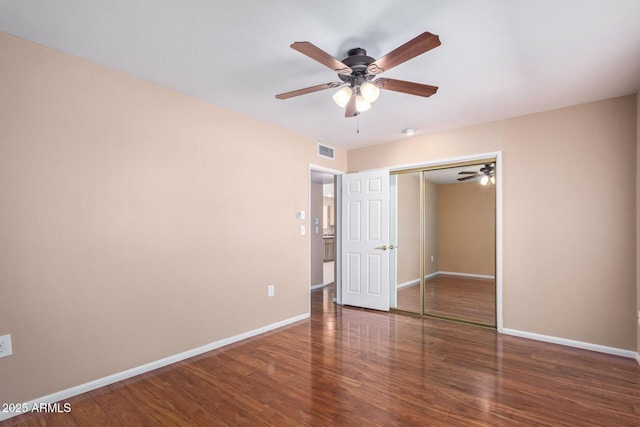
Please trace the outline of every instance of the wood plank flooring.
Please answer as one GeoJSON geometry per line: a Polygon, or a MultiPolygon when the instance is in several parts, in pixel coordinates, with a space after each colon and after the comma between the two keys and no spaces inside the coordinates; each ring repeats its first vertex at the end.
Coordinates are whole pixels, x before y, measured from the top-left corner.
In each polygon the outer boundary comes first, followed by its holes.
{"type": "MultiPolygon", "coordinates": [[[[495,301],[495,280],[448,275],[439,275],[425,280],[425,313],[492,326],[496,326],[495,301]]],[[[420,313],[419,284],[398,288],[397,309],[420,313]]]]}
{"type": "Polygon", "coordinates": [[[143,375],[69,399],[72,409],[68,414],[28,414],[5,421],[0,426],[134,426],[138,425],[209,426],[493,426],[533,425],[556,426],[640,426],[640,367],[634,360],[498,334],[495,330],[437,319],[423,318],[336,306],[331,302],[336,291],[330,286],[312,293],[312,315],[309,319],[143,375]]]}

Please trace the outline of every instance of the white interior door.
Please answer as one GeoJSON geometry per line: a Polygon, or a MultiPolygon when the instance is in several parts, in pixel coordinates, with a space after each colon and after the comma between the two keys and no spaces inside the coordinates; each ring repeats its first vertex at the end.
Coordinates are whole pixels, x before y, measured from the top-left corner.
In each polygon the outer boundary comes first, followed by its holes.
{"type": "Polygon", "coordinates": [[[378,170],[342,175],[342,229],[341,233],[342,257],[342,304],[388,311],[389,305],[389,170],[378,170]]]}

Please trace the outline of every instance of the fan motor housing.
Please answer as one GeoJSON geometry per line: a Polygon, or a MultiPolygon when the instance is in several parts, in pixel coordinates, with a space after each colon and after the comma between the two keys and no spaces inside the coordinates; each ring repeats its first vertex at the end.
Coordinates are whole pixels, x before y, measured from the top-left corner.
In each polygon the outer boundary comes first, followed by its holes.
{"type": "Polygon", "coordinates": [[[480,172],[487,174],[492,173],[494,168],[493,169],[493,164],[485,164],[485,166],[480,169],[480,172]]]}
{"type": "Polygon", "coordinates": [[[338,77],[345,82],[351,82],[359,77],[368,80],[370,76],[367,76],[367,66],[376,61],[375,59],[367,55],[365,49],[357,47],[349,50],[348,55],[342,62],[354,71],[349,75],[345,75],[339,74],[338,77]]]}

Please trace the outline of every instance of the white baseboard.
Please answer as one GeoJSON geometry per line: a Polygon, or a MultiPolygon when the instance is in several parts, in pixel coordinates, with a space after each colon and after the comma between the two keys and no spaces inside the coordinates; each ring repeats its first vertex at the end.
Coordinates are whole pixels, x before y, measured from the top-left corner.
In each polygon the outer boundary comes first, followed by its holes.
{"type": "Polygon", "coordinates": [[[640,364],[638,353],[633,351],[616,348],[578,341],[528,332],[505,328],[503,328],[502,333],[509,335],[557,344],[588,350],[614,355],[629,358],[636,359],[640,364]]]}
{"type": "MultiPolygon", "coordinates": [[[[234,343],[250,338],[310,317],[310,313],[306,313],[301,315],[278,322],[227,338],[171,356],[136,367],[111,375],[63,390],[32,400],[21,405],[24,408],[31,408],[35,405],[55,403],[86,392],[90,391],[172,364],[225,346],[234,343]]],[[[0,412],[0,421],[8,419],[21,414],[20,412],[0,412]]]]}
{"type": "Polygon", "coordinates": [[[310,291],[311,291],[322,288],[327,285],[323,284],[325,283],[320,283],[322,284],[313,285],[310,287],[310,291]]]}
{"type": "Polygon", "coordinates": [[[635,358],[639,365],[640,365],[640,353],[636,353],[636,354],[635,358]]]}
{"type": "Polygon", "coordinates": [[[398,289],[401,288],[408,286],[414,285],[419,283],[420,281],[419,277],[418,279],[416,279],[401,283],[396,286],[398,289]]]}
{"type": "Polygon", "coordinates": [[[488,279],[495,280],[495,276],[488,275],[474,274],[468,273],[450,272],[444,271],[440,271],[436,274],[445,275],[449,275],[467,277],[473,278],[488,279]]]}

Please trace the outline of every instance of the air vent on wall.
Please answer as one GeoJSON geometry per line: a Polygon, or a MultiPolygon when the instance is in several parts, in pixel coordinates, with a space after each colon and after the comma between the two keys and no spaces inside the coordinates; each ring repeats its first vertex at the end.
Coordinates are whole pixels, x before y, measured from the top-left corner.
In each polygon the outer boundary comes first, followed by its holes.
{"type": "Polygon", "coordinates": [[[335,157],[334,148],[320,144],[318,144],[318,155],[324,157],[332,159],[336,158],[335,157]]]}

